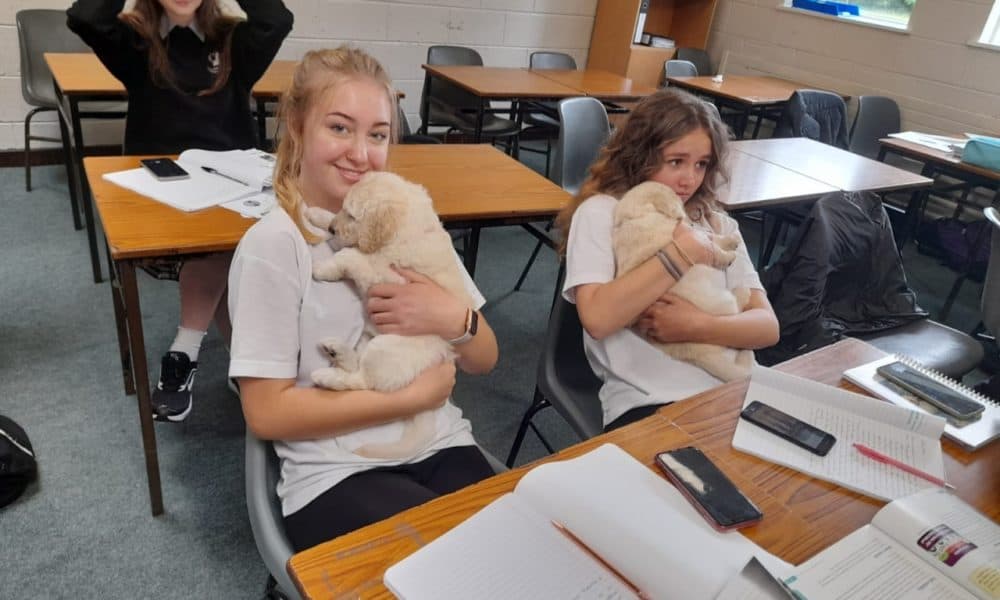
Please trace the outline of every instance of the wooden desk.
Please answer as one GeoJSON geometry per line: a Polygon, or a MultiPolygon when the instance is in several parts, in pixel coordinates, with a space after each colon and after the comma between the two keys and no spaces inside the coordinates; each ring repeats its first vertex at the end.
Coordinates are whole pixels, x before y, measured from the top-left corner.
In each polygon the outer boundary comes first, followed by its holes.
{"type": "Polygon", "coordinates": [[[718,199],[723,208],[732,213],[747,211],[817,199],[825,194],[837,191],[835,187],[749,154],[731,150],[726,161],[730,176],[729,183],[719,190],[718,199]]]}
{"type": "MultiPolygon", "coordinates": [[[[791,562],[800,563],[868,521],[882,503],[803,474],[732,450],[730,443],[748,383],[735,381],[662,409],[656,415],[632,425],[578,444],[540,462],[574,457],[603,443],[615,443],[655,471],[653,457],[659,451],[694,444],[700,447],[762,508],[766,518],[758,525],[742,531],[767,550],[791,562]]],[[[287,568],[305,598],[356,597],[393,598],[381,583],[384,570],[450,529],[504,493],[510,491],[531,465],[498,476],[292,556],[287,568]]],[[[993,519],[1000,519],[1000,468],[1000,444],[993,444],[973,455],[944,440],[947,479],[955,483],[961,497],[993,519]]],[[[884,355],[866,343],[849,339],[779,365],[780,370],[858,391],[840,378],[843,370],[884,355]]]]}
{"type": "MultiPolygon", "coordinates": [[[[244,233],[255,222],[229,210],[216,207],[192,213],[184,213],[103,180],[102,174],[138,167],[139,157],[87,157],[83,164],[108,241],[112,275],[117,282],[111,286],[126,395],[136,394],[137,398],[152,513],[157,516],[163,512],[157,453],[150,406],[150,390],[136,274],[136,268],[156,258],[193,255],[233,250],[244,233]]],[[[543,177],[495,149],[485,145],[433,145],[395,145],[390,152],[389,169],[427,187],[434,201],[435,207],[445,224],[473,228],[472,240],[466,250],[466,263],[474,268],[479,228],[494,225],[520,224],[551,217],[570,200],[569,194],[543,177]]]]}
{"type": "Polygon", "coordinates": [[[808,138],[775,138],[762,140],[744,140],[731,143],[731,148],[817,180],[846,192],[865,191],[883,192],[924,187],[933,184],[931,179],[808,138]]]}
{"type": "MultiPolygon", "coordinates": [[[[671,76],[666,78],[669,83],[695,93],[711,97],[719,103],[732,107],[742,112],[741,120],[736,132],[738,138],[742,138],[748,120],[752,112],[758,112],[758,120],[751,137],[756,138],[760,127],[760,119],[768,108],[782,107],[796,90],[812,88],[810,86],[770,76],[725,75],[723,82],[715,82],[712,76],[683,77],[671,76]]],[[[850,96],[844,96],[845,100],[850,96]]]]}
{"type": "Polygon", "coordinates": [[[604,101],[626,101],[639,99],[655,92],[657,88],[636,82],[620,75],[599,69],[588,68],[580,70],[565,70],[535,69],[531,72],[577,90],[584,95],[595,97],[604,101]]]}
{"type": "MultiPolygon", "coordinates": [[[[85,151],[81,121],[80,103],[94,101],[127,100],[127,93],[122,83],[113,76],[93,53],[45,53],[45,59],[53,75],[55,91],[58,100],[61,126],[70,128],[71,155],[69,162],[69,185],[71,197],[76,198],[78,189],[83,206],[94,279],[97,283],[103,280],[97,244],[96,225],[93,218],[90,196],[83,174],[82,158],[85,151]]],[[[296,61],[274,61],[251,92],[258,104],[258,127],[262,130],[265,116],[261,110],[266,102],[276,100],[290,81],[296,61]]]]}

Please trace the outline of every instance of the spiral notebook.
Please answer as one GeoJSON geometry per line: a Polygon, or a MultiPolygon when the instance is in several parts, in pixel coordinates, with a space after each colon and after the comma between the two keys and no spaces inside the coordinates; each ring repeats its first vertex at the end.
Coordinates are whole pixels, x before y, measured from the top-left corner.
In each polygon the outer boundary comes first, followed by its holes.
{"type": "Polygon", "coordinates": [[[943,417],[947,420],[944,435],[972,452],[1000,437],[1000,404],[941,374],[925,367],[906,357],[890,355],[881,359],[844,371],[845,378],[875,395],[897,405],[915,408],[927,413],[943,417]],[[919,370],[930,378],[942,383],[984,406],[984,410],[977,419],[962,421],[948,415],[877,373],[878,367],[899,360],[919,370]]]}

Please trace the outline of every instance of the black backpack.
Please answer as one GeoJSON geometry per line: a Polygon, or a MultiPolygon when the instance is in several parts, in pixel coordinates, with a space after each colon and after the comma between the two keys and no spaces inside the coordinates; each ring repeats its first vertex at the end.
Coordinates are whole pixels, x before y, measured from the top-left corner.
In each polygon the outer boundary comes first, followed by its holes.
{"type": "Polygon", "coordinates": [[[10,504],[20,496],[37,475],[37,467],[32,446],[24,430],[10,418],[0,415],[0,507],[10,504]]]}

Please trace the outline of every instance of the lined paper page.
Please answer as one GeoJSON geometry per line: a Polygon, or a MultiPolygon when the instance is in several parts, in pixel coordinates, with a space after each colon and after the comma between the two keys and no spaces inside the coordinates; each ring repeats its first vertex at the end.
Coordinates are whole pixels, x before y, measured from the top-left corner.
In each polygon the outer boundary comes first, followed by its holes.
{"type": "Polygon", "coordinates": [[[189,173],[189,178],[175,181],[159,181],[144,168],[140,168],[104,174],[103,178],[115,184],[183,211],[192,212],[234,200],[254,192],[251,188],[221,176],[205,172],[197,165],[180,161],[176,161],[189,173]]]}
{"type": "Polygon", "coordinates": [[[536,512],[515,495],[507,494],[422,549],[386,571],[383,582],[399,599],[416,600],[521,599],[525,600],[576,599],[634,599],[635,595],[608,571],[559,532],[549,520],[536,512]]]}
{"type": "Polygon", "coordinates": [[[896,468],[861,455],[851,444],[860,443],[937,477],[944,478],[944,465],[940,439],[945,423],[943,419],[756,365],[753,371],[744,406],[755,400],[762,402],[832,434],[837,441],[826,457],[818,456],[742,419],[738,423],[732,444],[734,448],[883,500],[891,500],[935,485],[896,468]]]}

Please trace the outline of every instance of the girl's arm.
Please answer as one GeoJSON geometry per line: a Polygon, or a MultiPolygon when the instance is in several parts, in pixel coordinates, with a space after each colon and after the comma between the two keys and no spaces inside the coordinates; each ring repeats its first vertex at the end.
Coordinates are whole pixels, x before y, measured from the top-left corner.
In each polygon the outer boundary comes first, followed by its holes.
{"type": "Polygon", "coordinates": [[[108,70],[127,87],[135,79],[143,76],[146,69],[145,56],[136,49],[136,35],[131,28],[119,20],[118,16],[124,5],[125,0],[76,0],[67,11],[67,26],[83,40],[95,53],[108,70]]]}
{"type": "MultiPolygon", "coordinates": [[[[575,288],[576,302],[581,323],[591,337],[600,340],[634,323],[640,314],[671,288],[677,282],[668,272],[658,257],[654,256],[633,270],[606,283],[583,284],[575,288]]],[[[684,250],[683,256],[672,243],[662,250],[682,275],[690,266],[683,257],[691,258],[695,263],[711,264],[713,256],[711,243],[705,235],[685,225],[678,225],[674,233],[674,242],[684,250]]]]}
{"type": "MultiPolygon", "coordinates": [[[[404,335],[437,335],[445,339],[455,339],[464,334],[468,308],[455,297],[426,277],[411,270],[397,269],[408,282],[403,284],[383,284],[372,286],[369,290],[368,311],[371,319],[381,333],[404,335]]],[[[457,365],[465,373],[480,374],[488,372],[495,366],[498,358],[498,348],[495,334],[483,316],[479,313],[477,333],[469,341],[453,347],[458,354],[457,365]]]]}
{"type": "Polygon", "coordinates": [[[748,306],[741,312],[735,315],[715,316],[702,311],[688,301],[669,294],[649,307],[643,314],[638,323],[639,332],[661,343],[684,342],[700,342],[744,349],[758,349],[771,346],[778,342],[780,329],[776,317],[764,291],[759,289],[752,289],[748,306]]]}
{"type": "Polygon", "coordinates": [[[455,365],[448,362],[427,369],[406,387],[391,393],[384,393],[365,390],[345,391],[331,391],[320,388],[296,388],[294,379],[273,379],[240,377],[241,402],[247,425],[259,439],[303,440],[334,436],[392,421],[441,406],[450,395],[455,382],[455,365]]]}
{"type": "Polygon", "coordinates": [[[247,13],[247,21],[236,28],[233,39],[233,71],[239,74],[241,80],[252,86],[264,73],[276,55],[283,41],[292,29],[294,17],[281,0],[238,0],[240,7],[247,13]]]}

